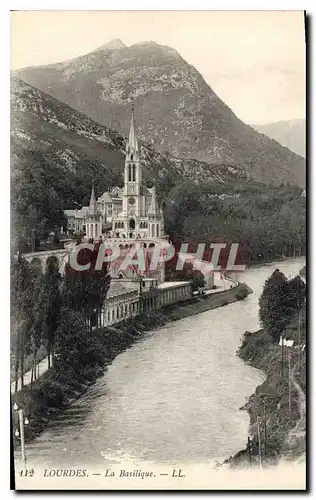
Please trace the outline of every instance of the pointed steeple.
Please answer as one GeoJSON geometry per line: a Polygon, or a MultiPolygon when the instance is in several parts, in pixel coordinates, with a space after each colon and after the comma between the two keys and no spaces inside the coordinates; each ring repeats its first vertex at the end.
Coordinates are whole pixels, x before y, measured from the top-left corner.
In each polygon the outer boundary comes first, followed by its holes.
{"type": "Polygon", "coordinates": [[[128,142],[126,146],[126,150],[133,153],[138,152],[138,143],[136,134],[135,130],[134,115],[134,108],[132,108],[132,113],[130,125],[129,137],[128,142]]]}
{"type": "Polygon", "coordinates": [[[89,207],[89,211],[90,215],[92,215],[96,214],[97,210],[97,205],[94,188],[94,179],[92,182],[92,189],[91,194],[89,207]]]}

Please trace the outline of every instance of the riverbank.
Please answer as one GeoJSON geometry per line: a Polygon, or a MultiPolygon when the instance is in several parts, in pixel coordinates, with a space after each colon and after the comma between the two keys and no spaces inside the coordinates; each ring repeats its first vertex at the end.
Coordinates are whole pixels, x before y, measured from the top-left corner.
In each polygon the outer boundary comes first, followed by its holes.
{"type": "Polygon", "coordinates": [[[275,262],[286,262],[286,261],[298,258],[304,258],[305,260],[306,256],[304,255],[300,255],[298,256],[286,256],[288,257],[283,256],[271,258],[270,260],[264,260],[246,264],[246,268],[257,268],[261,267],[265,265],[271,264],[275,262]]]}
{"type": "Polygon", "coordinates": [[[306,265],[301,269],[299,274],[304,278],[306,279],[306,265]]]}
{"type": "Polygon", "coordinates": [[[43,432],[49,424],[56,416],[78,400],[95,382],[102,375],[117,356],[143,337],[145,333],[173,321],[194,315],[229,304],[243,298],[252,291],[247,285],[240,283],[230,289],[221,291],[213,294],[196,297],[184,302],[169,306],[161,310],[151,311],[146,315],[130,320],[126,320],[115,326],[96,330],[90,333],[91,346],[98,352],[98,361],[92,365],[85,366],[80,373],[76,373],[75,377],[65,371],[58,373],[53,367],[45,373],[30,386],[26,387],[12,395],[12,403],[17,402],[18,406],[24,409],[24,413],[28,418],[29,424],[25,429],[25,437],[28,442],[43,432]]]}
{"type": "Polygon", "coordinates": [[[264,467],[278,464],[280,460],[297,460],[305,458],[306,448],[306,402],[305,398],[306,388],[306,313],[305,308],[300,317],[296,316],[285,330],[285,338],[294,340],[294,347],[283,347],[283,357],[281,347],[263,330],[245,333],[242,343],[237,354],[248,364],[263,371],[266,375],[266,379],[249,398],[247,404],[240,410],[246,410],[250,418],[249,437],[251,441],[249,447],[240,451],[234,456],[224,462],[234,468],[260,466],[260,449],[261,453],[261,462],[264,467]],[[300,328],[300,338],[297,337],[300,328]],[[299,352],[298,343],[301,347],[299,352]]]}

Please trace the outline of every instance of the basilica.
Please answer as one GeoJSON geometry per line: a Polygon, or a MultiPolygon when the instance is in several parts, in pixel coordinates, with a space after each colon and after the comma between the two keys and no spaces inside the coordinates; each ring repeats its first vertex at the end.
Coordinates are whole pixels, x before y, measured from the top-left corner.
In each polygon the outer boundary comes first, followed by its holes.
{"type": "Polygon", "coordinates": [[[97,200],[95,194],[95,188],[93,183],[89,206],[85,206],[77,210],[65,210],[67,221],[67,231],[73,233],[84,233],[86,237],[95,239],[106,238],[141,239],[164,238],[164,226],[163,213],[157,202],[155,187],[147,188],[143,179],[141,156],[135,128],[134,113],[132,109],[129,137],[126,146],[124,176],[124,188],[115,187],[110,191],[105,191],[97,200]]]}

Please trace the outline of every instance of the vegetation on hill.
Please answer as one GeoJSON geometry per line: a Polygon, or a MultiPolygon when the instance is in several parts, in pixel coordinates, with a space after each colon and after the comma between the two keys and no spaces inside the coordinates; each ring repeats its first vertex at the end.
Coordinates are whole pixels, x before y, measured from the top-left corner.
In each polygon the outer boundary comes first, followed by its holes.
{"type": "MultiPolygon", "coordinates": [[[[240,258],[245,265],[269,261],[280,258],[305,254],[306,244],[306,229],[305,225],[306,209],[305,200],[301,197],[299,188],[288,186],[267,186],[253,181],[243,182],[214,182],[193,183],[184,181],[171,189],[164,199],[165,226],[173,241],[181,241],[192,242],[193,246],[200,242],[222,242],[227,244],[236,243],[240,244],[240,258]]],[[[222,250],[221,255],[226,252],[222,250]]]]}

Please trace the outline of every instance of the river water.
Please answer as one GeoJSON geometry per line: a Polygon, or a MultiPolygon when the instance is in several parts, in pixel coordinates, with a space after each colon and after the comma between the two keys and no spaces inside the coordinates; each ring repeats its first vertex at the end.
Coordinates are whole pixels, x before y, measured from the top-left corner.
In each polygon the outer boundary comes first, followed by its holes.
{"type": "Polygon", "coordinates": [[[239,409],[246,403],[247,398],[264,379],[263,373],[244,364],[235,354],[245,330],[255,330],[259,327],[258,314],[258,299],[265,281],[277,267],[291,278],[297,274],[305,262],[304,258],[275,263],[247,270],[240,279],[248,283],[254,292],[246,300],[174,322],[150,332],[137,343],[116,358],[106,372],[84,396],[53,422],[44,433],[26,447],[28,463],[51,466],[104,465],[131,459],[144,463],[201,462],[221,460],[244,448],[247,439],[249,422],[248,413],[239,409]]]}

